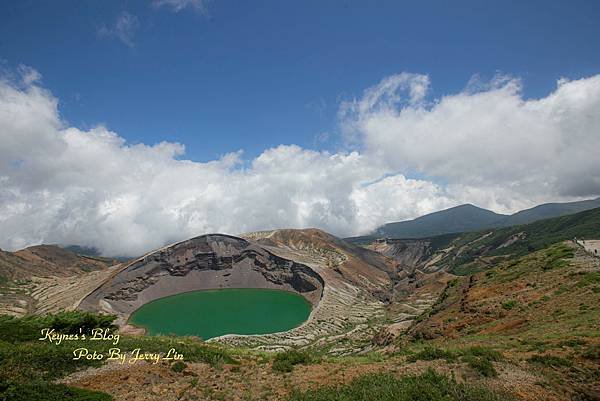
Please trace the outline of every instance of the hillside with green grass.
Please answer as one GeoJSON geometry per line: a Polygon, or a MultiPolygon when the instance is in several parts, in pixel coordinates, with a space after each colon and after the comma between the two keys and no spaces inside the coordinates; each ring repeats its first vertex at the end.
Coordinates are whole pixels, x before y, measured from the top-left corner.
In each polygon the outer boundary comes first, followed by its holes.
{"type": "Polygon", "coordinates": [[[388,223],[377,228],[371,234],[347,239],[351,242],[360,243],[369,242],[378,238],[412,239],[421,238],[429,238],[445,234],[463,233],[510,226],[529,224],[541,220],[564,216],[600,207],[600,198],[574,202],[541,204],[532,208],[520,211],[510,215],[499,214],[470,204],[466,204],[424,215],[411,220],[388,223]]]}
{"type": "MultiPolygon", "coordinates": [[[[524,367],[541,375],[547,386],[566,392],[561,399],[596,400],[600,392],[600,293],[600,260],[586,253],[572,242],[554,244],[521,256],[513,256],[481,272],[460,277],[449,282],[434,305],[416,320],[409,330],[399,340],[399,348],[405,351],[426,346],[411,358],[417,360],[441,360],[447,363],[461,360],[487,376],[496,377],[500,372],[502,361],[512,360],[513,364],[524,367]],[[495,356],[486,355],[465,356],[466,345],[495,350],[495,356]]],[[[558,222],[537,226],[538,229],[556,227],[558,222]]]]}
{"type": "Polygon", "coordinates": [[[73,349],[86,347],[92,353],[107,354],[114,344],[105,341],[93,342],[79,339],[56,344],[39,340],[42,329],[49,328],[64,334],[89,334],[94,327],[117,331],[114,316],[80,312],[65,312],[18,317],[0,316],[0,401],[41,400],[117,401],[134,399],[163,401],[176,400],[294,401],[329,400],[484,401],[595,400],[600,391],[600,260],[586,252],[573,242],[573,238],[598,238],[600,234],[600,208],[571,215],[538,221],[530,224],[459,234],[446,234],[427,239],[429,271],[422,269],[398,278],[382,305],[383,315],[376,320],[345,321],[350,334],[360,325],[373,328],[367,338],[336,337],[335,344],[318,341],[273,349],[204,341],[195,337],[133,335],[124,330],[117,345],[124,354],[140,352],[163,355],[172,348],[186,356],[183,361],[142,362],[133,365],[90,359],[73,360],[73,349]],[[333,353],[349,343],[358,351],[333,353]]]}
{"type": "Polygon", "coordinates": [[[433,253],[445,247],[451,246],[452,250],[446,253],[439,263],[446,266],[449,270],[456,274],[461,274],[494,265],[508,258],[521,256],[544,248],[559,242],[576,238],[593,238],[600,237],[600,207],[575,214],[543,220],[528,224],[462,234],[453,239],[447,236],[433,239],[432,244],[438,248],[432,248],[433,253]]]}

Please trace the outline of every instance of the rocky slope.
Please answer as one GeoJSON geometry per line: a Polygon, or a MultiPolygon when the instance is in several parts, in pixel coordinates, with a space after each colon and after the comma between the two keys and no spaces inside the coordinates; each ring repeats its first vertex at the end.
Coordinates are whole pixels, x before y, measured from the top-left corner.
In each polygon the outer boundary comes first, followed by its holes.
{"type": "Polygon", "coordinates": [[[324,260],[326,267],[335,271],[345,280],[369,291],[381,300],[389,299],[389,293],[394,282],[402,278],[405,273],[400,263],[379,253],[351,244],[319,229],[283,229],[271,231],[257,232],[245,234],[244,237],[255,240],[262,245],[274,248],[293,250],[324,260]]]}
{"type": "Polygon", "coordinates": [[[165,247],[127,264],[117,264],[109,268],[101,259],[83,257],[57,247],[40,246],[15,253],[2,253],[6,274],[23,279],[10,280],[11,285],[3,294],[2,300],[8,302],[3,312],[19,315],[27,313],[49,313],[76,308],[119,315],[118,323],[125,332],[140,332],[126,324],[131,312],[152,300],[186,291],[221,288],[275,288],[298,292],[312,302],[313,310],[307,322],[289,332],[258,336],[228,336],[215,340],[265,350],[318,346],[334,354],[354,353],[370,347],[372,338],[387,325],[400,323],[403,328],[433,301],[435,294],[427,292],[428,285],[413,293],[413,299],[402,299],[402,309],[391,307],[397,299],[393,293],[399,288],[412,288],[421,281],[412,279],[412,269],[377,252],[353,245],[320,230],[280,230],[249,234],[242,238],[216,234],[202,236],[165,247]]]}
{"type": "Polygon", "coordinates": [[[395,239],[381,238],[365,245],[365,248],[375,251],[396,260],[406,269],[413,271],[418,267],[422,267],[431,257],[433,253],[431,246],[431,241],[428,239],[395,239]]]}
{"type": "Polygon", "coordinates": [[[258,245],[243,239],[225,235],[214,234],[197,237],[156,251],[126,265],[84,299],[78,307],[83,310],[98,311],[117,314],[119,324],[124,325],[132,312],[144,304],[153,300],[182,292],[207,289],[230,288],[272,288],[298,292],[305,297],[315,306],[320,299],[323,289],[323,279],[307,266],[278,256],[258,245]]]}
{"type": "Polygon", "coordinates": [[[83,255],[79,255],[55,245],[37,245],[14,252],[9,252],[0,250],[0,275],[6,279],[28,279],[33,276],[40,277],[60,276],[64,277],[79,274],[88,271],[107,268],[105,267],[115,264],[109,259],[94,258],[83,255]]]}
{"type": "Polygon", "coordinates": [[[79,255],[54,245],[38,245],[14,252],[0,251],[0,313],[21,316],[28,313],[35,313],[54,312],[65,309],[73,309],[81,299],[85,295],[110,274],[110,266],[117,262],[109,259],[89,257],[84,255],[79,255]]]}
{"type": "Polygon", "coordinates": [[[365,352],[373,347],[373,338],[383,331],[388,332],[385,337],[389,340],[389,330],[393,330],[392,338],[407,329],[413,319],[435,302],[436,294],[445,286],[445,281],[437,277],[427,281],[410,279],[411,271],[394,260],[376,252],[353,245],[318,229],[297,230],[287,229],[244,234],[245,238],[251,238],[275,253],[305,263],[319,273],[326,283],[323,298],[307,323],[301,327],[286,333],[246,338],[241,341],[234,339],[229,343],[268,349],[278,349],[291,347],[316,347],[330,354],[341,355],[365,352]],[[408,296],[395,294],[404,284],[413,288],[418,284],[423,284],[408,296]]]}
{"type": "Polygon", "coordinates": [[[600,400],[600,369],[598,364],[600,347],[600,259],[587,252],[582,246],[569,240],[522,256],[506,260],[481,272],[449,281],[436,302],[408,332],[404,339],[403,345],[415,339],[424,340],[449,348],[458,344],[475,344],[506,349],[519,360],[526,360],[532,372],[536,372],[544,376],[544,382],[565,393],[562,399],[577,400],[600,400]]]}
{"type": "Polygon", "coordinates": [[[529,224],[498,228],[474,232],[449,234],[420,239],[396,239],[384,238],[360,242],[363,247],[377,251],[396,260],[405,267],[427,272],[443,271],[459,275],[463,275],[490,268],[511,257],[524,255],[561,241],[585,238],[597,238],[600,234],[600,207],[574,214],[537,221],[529,224]]]}
{"type": "Polygon", "coordinates": [[[201,236],[153,252],[121,268],[82,301],[79,309],[112,313],[119,315],[118,322],[126,332],[135,329],[125,324],[131,313],[142,305],[155,299],[187,291],[231,287],[276,288],[298,292],[307,298],[314,307],[309,319],[302,325],[287,332],[253,336],[227,336],[211,340],[265,350],[278,350],[293,347],[308,347],[317,346],[333,354],[355,353],[370,347],[372,338],[388,324],[401,322],[408,327],[409,320],[424,310],[434,299],[434,294],[416,295],[397,316],[389,316],[397,284],[409,280],[410,270],[404,269],[400,263],[379,253],[350,244],[320,230],[307,229],[303,230],[279,230],[246,234],[241,238],[217,234],[201,236]]]}

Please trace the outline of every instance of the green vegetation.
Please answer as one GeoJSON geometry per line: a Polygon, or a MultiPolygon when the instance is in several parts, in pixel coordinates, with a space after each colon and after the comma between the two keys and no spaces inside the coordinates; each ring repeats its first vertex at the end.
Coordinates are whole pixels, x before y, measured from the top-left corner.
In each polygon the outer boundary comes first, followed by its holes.
{"type": "Polygon", "coordinates": [[[41,381],[24,384],[20,383],[12,383],[0,382],[0,399],[4,401],[29,401],[33,400],[40,401],[61,401],[65,400],[76,401],[111,401],[114,399],[108,394],[100,392],[68,387],[64,385],[49,383],[41,381]]]}
{"type": "MultiPolygon", "coordinates": [[[[450,266],[453,274],[462,275],[472,274],[488,266],[478,259],[483,256],[487,258],[508,255],[519,257],[548,247],[554,244],[577,237],[593,237],[597,234],[600,223],[600,207],[575,214],[543,220],[528,224],[462,234],[451,243],[457,249],[463,247],[460,256],[452,255],[448,256],[444,262],[450,266]],[[511,243],[510,238],[519,238],[511,243]]],[[[566,266],[567,262],[565,260],[573,257],[573,251],[564,245],[560,245],[549,253],[542,269],[549,270],[566,266]]],[[[500,263],[503,259],[499,258],[489,261],[493,265],[500,263]]]]}
{"type": "Polygon", "coordinates": [[[594,345],[590,347],[583,353],[583,357],[587,359],[594,360],[600,360],[600,345],[594,345]]]}
{"type": "MultiPolygon", "coordinates": [[[[210,364],[212,366],[218,366],[225,363],[230,364],[236,364],[236,361],[228,352],[217,346],[208,344],[194,337],[163,336],[139,337],[122,336],[119,343],[119,347],[126,352],[140,347],[144,352],[160,353],[168,350],[174,348],[180,353],[184,355],[185,361],[190,362],[202,362],[210,364]]],[[[104,347],[104,353],[109,348],[113,347],[112,343],[101,342],[104,347]]]]}
{"type": "Polygon", "coordinates": [[[98,315],[86,312],[76,311],[70,312],[61,312],[54,315],[50,314],[44,316],[32,315],[21,318],[16,318],[12,316],[0,315],[0,340],[12,343],[36,340],[41,337],[41,330],[45,328],[53,329],[64,334],[90,334],[93,328],[108,328],[112,330],[117,329],[113,323],[116,317],[111,315],[98,315]],[[78,331],[81,327],[82,331],[78,331]]]}
{"type": "MultiPolygon", "coordinates": [[[[62,400],[66,399],[83,400],[112,400],[107,394],[79,390],[47,383],[71,373],[85,366],[100,366],[102,361],[85,359],[73,360],[73,350],[82,347],[88,348],[91,353],[96,352],[106,354],[109,348],[118,347],[123,353],[139,348],[144,352],[163,353],[174,347],[178,353],[183,354],[186,361],[195,362],[205,362],[214,366],[224,363],[235,363],[234,359],[225,351],[217,347],[209,345],[195,338],[158,336],[154,337],[137,337],[121,336],[117,346],[110,341],[88,341],[80,340],[64,341],[60,344],[37,340],[42,337],[41,330],[45,328],[53,328],[62,334],[79,334],[80,326],[83,333],[89,334],[93,328],[113,328],[114,317],[98,315],[84,312],[63,312],[55,315],[18,317],[0,316],[0,400],[62,400]],[[45,392],[41,397],[31,397],[39,391],[45,392]]],[[[172,365],[174,370],[181,368],[177,362],[172,365]]]]}
{"type": "Polygon", "coordinates": [[[486,377],[496,377],[497,373],[492,363],[501,361],[503,358],[501,353],[490,348],[478,346],[454,351],[429,346],[427,346],[419,352],[408,356],[407,361],[414,362],[418,360],[434,360],[443,359],[449,362],[456,362],[459,358],[480,375],[486,377]]]}
{"type": "Polygon", "coordinates": [[[561,244],[557,246],[551,247],[546,254],[546,259],[542,267],[543,270],[546,271],[567,266],[569,262],[565,259],[572,259],[574,256],[574,250],[571,248],[561,244]]]}
{"type": "Polygon", "coordinates": [[[175,361],[171,366],[171,370],[174,372],[179,373],[186,369],[187,368],[187,364],[181,361],[175,361]]]}
{"type": "Polygon", "coordinates": [[[590,272],[588,273],[587,273],[578,281],[577,286],[581,288],[590,285],[596,284],[600,284],[600,272],[590,272]]]}
{"type": "Polygon", "coordinates": [[[475,274],[480,272],[484,270],[486,266],[482,266],[476,262],[467,263],[460,265],[452,267],[452,274],[460,276],[467,276],[475,274]]]}
{"type": "Polygon", "coordinates": [[[291,396],[291,401],[426,401],[502,401],[511,399],[506,396],[485,389],[462,383],[458,383],[452,378],[437,373],[431,369],[420,375],[416,376],[405,376],[398,378],[388,374],[371,374],[360,377],[347,385],[336,387],[330,386],[304,392],[296,392],[291,396]]]}
{"type": "Polygon", "coordinates": [[[476,357],[486,359],[490,361],[498,362],[504,359],[500,352],[491,348],[480,346],[474,346],[463,350],[463,355],[476,357]]]}
{"type": "Polygon", "coordinates": [[[572,362],[564,358],[552,355],[535,355],[527,360],[531,363],[541,365],[548,367],[570,367],[574,364],[572,362]]]}
{"type": "Polygon", "coordinates": [[[514,308],[518,303],[516,300],[509,300],[502,303],[502,308],[506,310],[510,310],[514,308]]]}
{"type": "Polygon", "coordinates": [[[273,362],[272,369],[278,372],[291,372],[295,365],[302,364],[307,364],[312,363],[313,359],[309,353],[303,352],[295,350],[291,350],[276,354],[273,362]]]}
{"type": "Polygon", "coordinates": [[[494,367],[492,363],[489,359],[472,355],[468,355],[462,358],[466,363],[467,361],[468,366],[474,370],[479,374],[484,377],[497,377],[497,372],[494,367]]]}
{"type": "Polygon", "coordinates": [[[430,346],[427,346],[423,349],[415,354],[411,355],[406,359],[410,362],[415,362],[418,360],[426,360],[428,361],[440,359],[444,359],[449,362],[457,361],[458,353],[430,346]]]}

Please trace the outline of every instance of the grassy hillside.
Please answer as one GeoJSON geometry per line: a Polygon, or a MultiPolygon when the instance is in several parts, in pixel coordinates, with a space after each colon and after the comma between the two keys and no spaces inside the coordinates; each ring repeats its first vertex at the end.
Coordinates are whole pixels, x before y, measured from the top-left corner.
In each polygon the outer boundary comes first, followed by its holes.
{"type": "MultiPolygon", "coordinates": [[[[455,248],[445,256],[440,263],[447,265],[455,274],[462,274],[481,268],[496,264],[508,257],[521,256],[541,249],[561,241],[577,238],[595,238],[600,237],[600,207],[575,214],[538,221],[530,224],[462,234],[449,243],[455,248]]],[[[438,239],[441,246],[447,246],[449,238],[445,236],[438,239]]]]}
{"type": "Polygon", "coordinates": [[[497,225],[505,216],[494,212],[471,205],[461,205],[456,207],[433,213],[422,216],[413,220],[387,224],[377,229],[375,233],[376,237],[403,238],[418,238],[427,237],[449,233],[473,231],[497,225]]]}
{"type": "Polygon", "coordinates": [[[117,261],[107,258],[94,258],[82,255],[79,255],[54,245],[37,245],[14,252],[9,252],[0,250],[0,276],[4,277],[8,280],[23,279],[28,279],[34,276],[40,277],[55,276],[67,276],[98,269],[103,269],[114,264],[117,261]]]}
{"type": "Polygon", "coordinates": [[[544,219],[564,216],[600,207],[600,198],[582,201],[562,203],[552,203],[544,204],[509,215],[498,214],[491,211],[467,204],[421,216],[413,220],[389,223],[377,228],[372,234],[346,239],[350,242],[361,244],[366,243],[378,238],[395,238],[399,239],[418,238],[427,238],[444,234],[463,233],[499,227],[507,227],[532,223],[544,219]]]}
{"type": "MultiPolygon", "coordinates": [[[[401,349],[419,349],[412,359],[456,360],[464,359],[460,350],[473,345],[498,350],[506,357],[527,368],[542,375],[547,385],[560,391],[568,389],[575,392],[563,399],[595,400],[600,392],[600,369],[598,363],[600,356],[600,261],[569,243],[560,243],[520,257],[513,257],[483,272],[449,282],[436,304],[418,319],[401,341],[401,349]]],[[[494,375],[500,364],[484,362],[480,356],[474,363],[494,375]]],[[[536,227],[557,227],[557,222],[536,227]]]]}
{"type": "MultiPolygon", "coordinates": [[[[73,360],[72,350],[85,346],[92,352],[107,353],[108,349],[116,346],[110,342],[102,341],[66,341],[58,345],[45,341],[39,341],[41,330],[46,328],[53,329],[62,334],[90,334],[93,328],[104,328],[117,329],[113,324],[114,316],[97,315],[85,312],[63,312],[56,315],[34,316],[15,318],[11,316],[0,315],[0,400],[13,401],[29,400],[46,401],[62,400],[109,401],[112,397],[105,393],[74,388],[54,383],[55,380],[86,367],[97,367],[102,365],[102,361],[87,359],[73,360]]],[[[230,363],[235,362],[227,353],[216,347],[204,344],[201,340],[179,337],[136,337],[122,336],[118,345],[124,353],[139,348],[147,352],[164,352],[173,346],[186,355],[186,360],[190,362],[204,362],[212,365],[226,362],[230,363]]]]}
{"type": "MultiPolygon", "coordinates": [[[[463,234],[442,235],[430,239],[431,247],[445,258],[440,261],[461,276],[438,272],[431,274],[420,273],[404,280],[412,286],[408,297],[420,291],[431,295],[431,300],[408,320],[396,322],[388,309],[387,325],[409,323],[388,342],[378,342],[375,337],[360,352],[335,356],[330,354],[331,345],[316,344],[284,352],[272,353],[259,350],[210,344],[195,338],[167,336],[154,337],[122,335],[118,346],[127,353],[138,348],[145,352],[162,353],[173,347],[186,356],[184,362],[143,363],[119,368],[102,366],[102,361],[88,360],[72,361],[72,349],[83,346],[104,353],[113,345],[109,342],[67,341],[59,345],[37,340],[41,329],[47,327],[66,333],[88,332],[91,327],[113,327],[113,317],[77,312],[19,318],[0,316],[0,400],[60,400],[64,399],[100,401],[133,399],[132,394],[144,388],[143,400],[220,400],[321,401],[331,400],[480,401],[597,400],[600,388],[600,259],[592,257],[567,240],[575,237],[599,237],[600,208],[525,225],[463,234]]],[[[398,308],[412,308],[404,298],[398,308]]],[[[340,348],[346,338],[339,338],[340,348]]]]}
{"type": "Polygon", "coordinates": [[[550,218],[563,216],[600,207],[600,198],[576,202],[560,203],[550,203],[544,204],[528,209],[521,211],[509,216],[502,221],[502,226],[507,226],[527,224],[540,220],[550,218]]]}

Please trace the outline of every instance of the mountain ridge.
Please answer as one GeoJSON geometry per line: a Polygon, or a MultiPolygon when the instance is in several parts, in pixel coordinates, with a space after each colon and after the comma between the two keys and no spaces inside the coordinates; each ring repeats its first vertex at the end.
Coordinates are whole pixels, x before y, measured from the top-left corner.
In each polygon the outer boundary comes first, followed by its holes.
{"type": "Polygon", "coordinates": [[[464,204],[431,213],[406,221],[387,223],[375,229],[373,233],[362,236],[346,238],[346,240],[354,243],[377,238],[393,238],[418,239],[432,237],[447,234],[470,232],[487,229],[527,224],[540,220],[568,215],[600,207],[600,198],[581,201],[558,203],[546,203],[508,215],[501,214],[470,204],[464,204]]]}

